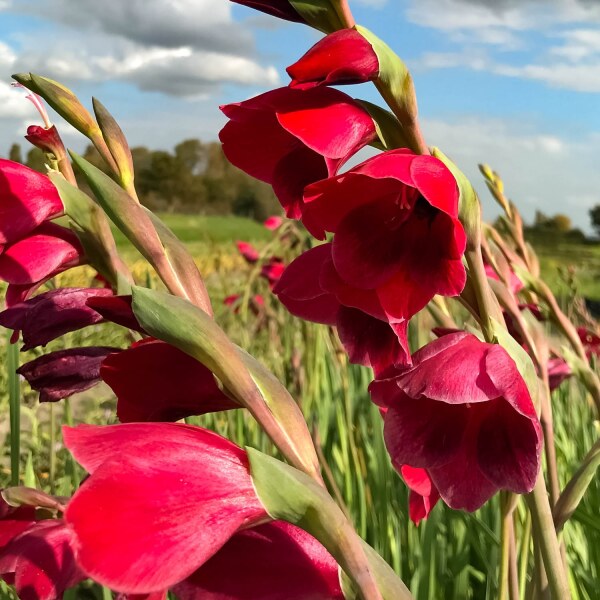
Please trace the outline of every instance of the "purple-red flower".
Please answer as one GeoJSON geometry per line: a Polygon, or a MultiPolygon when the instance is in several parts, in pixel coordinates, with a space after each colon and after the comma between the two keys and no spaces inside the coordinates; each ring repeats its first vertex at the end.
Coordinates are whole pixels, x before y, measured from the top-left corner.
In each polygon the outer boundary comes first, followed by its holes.
{"type": "Polygon", "coordinates": [[[24,377],[32,388],[40,393],[39,402],[55,402],[91,388],[101,380],[100,369],[103,360],[111,353],[118,352],[119,348],[105,347],[82,347],[62,350],[43,355],[21,366],[16,372],[24,377]]]}
{"type": "Polygon", "coordinates": [[[243,102],[222,106],[221,109],[230,120],[219,133],[224,152],[231,163],[256,178],[271,184],[289,218],[301,217],[303,204],[302,195],[306,185],[333,175],[344,162],[359,150],[376,138],[375,124],[368,113],[354,100],[338,90],[327,88],[320,88],[304,91],[287,88],[280,88],[243,102]]]}
{"type": "Polygon", "coordinates": [[[514,362],[501,346],[484,343],[471,334],[460,332],[435,340],[414,354],[412,367],[397,369],[395,376],[371,383],[372,400],[386,408],[384,430],[385,442],[394,465],[399,471],[405,465],[426,470],[444,502],[453,508],[473,511],[481,506],[501,488],[522,494],[533,490],[540,466],[542,431],[528,389],[514,362]]]}
{"type": "Polygon", "coordinates": [[[121,422],[174,421],[190,416],[238,408],[238,404],[229,399],[219,388],[212,373],[203,365],[180,350],[162,341],[150,339],[133,344],[129,349],[114,353],[105,358],[100,368],[100,376],[113,390],[117,398],[117,416],[121,422]]]}
{"type": "Polygon", "coordinates": [[[56,190],[48,177],[18,163],[0,158],[0,252],[3,246],[16,242],[29,234],[46,220],[60,215],[63,211],[63,206],[56,190]]]}
{"type": "Polygon", "coordinates": [[[379,74],[379,60],[371,44],[355,29],[343,29],[328,35],[315,44],[302,58],[288,68],[287,71],[292,80],[290,84],[291,88],[306,89],[321,85],[357,84],[376,79],[379,74]]]}
{"type": "Polygon", "coordinates": [[[64,517],[74,534],[78,563],[86,574],[102,584],[122,592],[141,594],[164,590],[187,578],[216,553],[236,532],[270,520],[254,491],[246,453],[232,443],[212,432],[188,425],[167,423],[125,424],[104,427],[84,426],[63,429],[65,444],[77,460],[91,475],[70,501],[64,517]]]}
{"type": "Polygon", "coordinates": [[[237,241],[236,246],[239,252],[242,256],[249,264],[253,264],[257,262],[260,257],[259,253],[254,247],[251,243],[243,241],[237,241]]]}
{"type": "Polygon", "coordinates": [[[282,19],[294,22],[305,23],[305,21],[292,6],[288,0],[230,0],[233,2],[282,19]]]}
{"type": "Polygon", "coordinates": [[[579,327],[577,330],[578,335],[583,345],[589,360],[593,356],[600,356],[600,336],[593,332],[583,327],[579,327]]]}
{"type": "Polygon", "coordinates": [[[278,282],[286,267],[285,263],[279,257],[270,257],[268,261],[262,266],[260,274],[268,282],[270,287],[273,288],[278,282]]]}
{"type": "Polygon", "coordinates": [[[39,346],[44,346],[49,342],[65,334],[102,321],[102,316],[87,305],[87,300],[91,298],[112,296],[112,291],[102,288],[59,288],[41,294],[21,303],[14,305],[0,313],[0,325],[21,332],[23,337],[23,351],[39,346]]]}
{"type": "Polygon", "coordinates": [[[264,227],[271,231],[277,230],[283,223],[283,218],[278,216],[269,216],[263,223],[264,227]]]}

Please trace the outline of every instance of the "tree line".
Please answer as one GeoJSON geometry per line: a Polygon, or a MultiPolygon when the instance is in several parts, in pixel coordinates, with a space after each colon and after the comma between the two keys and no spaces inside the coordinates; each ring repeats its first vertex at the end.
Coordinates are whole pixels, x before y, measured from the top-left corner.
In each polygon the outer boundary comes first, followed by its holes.
{"type": "MultiPolygon", "coordinates": [[[[136,176],[136,187],[141,203],[154,211],[196,214],[239,215],[262,221],[269,215],[281,213],[281,208],[269,185],[262,183],[247,175],[229,163],[223,153],[220,143],[216,142],[205,143],[197,139],[188,139],[176,145],[172,151],[151,150],[143,146],[131,148],[136,176]]],[[[13,144],[9,152],[9,158],[41,172],[45,172],[45,155],[40,149],[32,148],[24,155],[20,144],[13,144]]],[[[91,163],[107,172],[102,160],[94,147],[89,145],[83,155],[91,163]]],[[[87,188],[82,176],[76,173],[82,189],[87,188]]]]}

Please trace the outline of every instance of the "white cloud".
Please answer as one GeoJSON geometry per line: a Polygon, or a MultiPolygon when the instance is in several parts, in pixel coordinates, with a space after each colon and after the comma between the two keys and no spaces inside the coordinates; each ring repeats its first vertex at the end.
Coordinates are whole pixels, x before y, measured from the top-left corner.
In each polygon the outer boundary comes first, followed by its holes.
{"type": "Polygon", "coordinates": [[[488,163],[503,177],[508,194],[521,210],[527,220],[532,220],[536,209],[548,214],[567,213],[578,227],[589,231],[588,209],[600,202],[600,172],[595,164],[598,135],[592,133],[576,142],[563,139],[544,131],[538,131],[525,122],[477,117],[465,117],[460,119],[446,120],[428,119],[424,121],[423,127],[429,144],[438,146],[460,166],[475,185],[483,201],[486,219],[493,219],[499,211],[486,188],[477,167],[478,163],[488,163]]]}

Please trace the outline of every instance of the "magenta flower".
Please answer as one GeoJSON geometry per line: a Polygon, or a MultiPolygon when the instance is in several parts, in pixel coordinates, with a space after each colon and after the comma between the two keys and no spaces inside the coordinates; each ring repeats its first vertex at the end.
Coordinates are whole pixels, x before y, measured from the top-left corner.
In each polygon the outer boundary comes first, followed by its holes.
{"type": "Polygon", "coordinates": [[[285,263],[279,257],[270,257],[267,263],[262,266],[260,274],[268,282],[271,289],[274,287],[281,277],[286,267],[285,263]]]}
{"type": "Polygon", "coordinates": [[[283,218],[278,216],[270,216],[263,223],[264,227],[271,231],[277,230],[283,223],[283,218]]]}
{"type": "Polygon", "coordinates": [[[379,74],[379,60],[370,43],[357,31],[353,29],[343,29],[328,35],[315,44],[302,58],[288,68],[287,71],[292,80],[289,87],[301,89],[309,89],[316,86],[323,85],[357,84],[376,79],[379,74]]]}
{"type": "Polygon", "coordinates": [[[105,347],[84,347],[80,348],[71,348],[49,353],[22,365],[16,372],[24,377],[32,388],[40,393],[39,402],[55,402],[91,388],[101,380],[100,369],[103,360],[111,353],[118,352],[119,348],[105,347]]]}
{"type": "Polygon", "coordinates": [[[59,215],[63,212],[63,206],[55,188],[47,176],[41,174],[21,164],[0,158],[0,252],[3,246],[13,243],[28,235],[45,221],[59,215]]]}
{"type": "Polygon", "coordinates": [[[100,368],[100,376],[113,390],[117,398],[117,416],[121,422],[175,421],[189,416],[239,408],[238,404],[229,399],[219,388],[212,373],[203,365],[180,350],[162,341],[147,339],[136,343],[126,350],[114,353],[105,358],[100,368]]]}
{"type": "Polygon", "coordinates": [[[456,509],[476,510],[501,488],[522,494],[532,491],[539,471],[542,440],[541,428],[526,385],[513,361],[501,346],[484,343],[471,334],[462,332],[448,335],[432,342],[414,354],[412,367],[398,369],[395,376],[371,383],[372,400],[386,408],[384,430],[385,442],[395,467],[399,470],[405,465],[426,470],[433,484],[446,504],[456,509]]]}
{"type": "Polygon", "coordinates": [[[24,344],[23,351],[39,346],[44,346],[49,342],[65,334],[102,321],[102,316],[87,305],[87,300],[91,298],[112,296],[112,292],[108,289],[96,288],[59,288],[39,295],[24,302],[14,305],[0,313],[0,325],[17,331],[21,330],[24,344]]]}
{"type": "Polygon", "coordinates": [[[302,213],[303,202],[302,197],[305,186],[334,174],[341,165],[359,150],[376,138],[375,124],[367,111],[350,97],[335,89],[320,88],[304,91],[287,88],[280,88],[243,102],[222,106],[221,110],[230,120],[219,133],[224,152],[231,163],[256,178],[271,184],[288,217],[299,218],[302,213]]]}
{"type": "Polygon", "coordinates": [[[242,256],[249,264],[253,264],[257,262],[260,256],[259,252],[257,251],[251,243],[243,241],[237,241],[236,246],[239,252],[242,256]]]}
{"type": "Polygon", "coordinates": [[[123,592],[139,594],[162,591],[187,578],[209,559],[238,531],[270,520],[255,493],[250,476],[246,452],[211,431],[183,424],[153,423],[149,424],[126,424],[102,427],[84,426],[63,429],[65,443],[77,461],[92,474],[70,501],[65,514],[66,522],[74,533],[78,562],[86,574],[104,585],[123,592]]]}

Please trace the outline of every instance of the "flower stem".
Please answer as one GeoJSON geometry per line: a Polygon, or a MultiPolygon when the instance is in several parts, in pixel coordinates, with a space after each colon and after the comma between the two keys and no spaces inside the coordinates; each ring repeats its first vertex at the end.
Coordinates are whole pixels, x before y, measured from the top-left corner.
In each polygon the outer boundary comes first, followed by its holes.
{"type": "Polygon", "coordinates": [[[565,571],[563,565],[559,544],[555,529],[549,499],[543,474],[540,470],[534,489],[526,497],[532,516],[536,540],[542,555],[543,562],[548,579],[549,586],[554,600],[569,600],[571,596],[565,571]]]}
{"type": "Polygon", "coordinates": [[[349,29],[354,28],[356,24],[349,5],[347,0],[339,0],[334,3],[335,9],[341,22],[344,27],[349,29]]]}
{"type": "Polygon", "coordinates": [[[7,349],[7,361],[10,423],[11,467],[11,486],[18,486],[20,482],[20,389],[19,377],[16,371],[19,366],[19,350],[17,345],[10,342],[12,331],[9,331],[7,349]]]}

